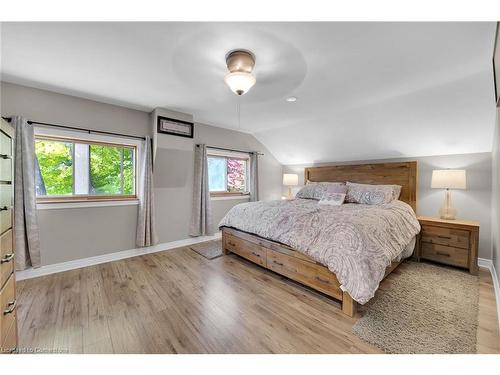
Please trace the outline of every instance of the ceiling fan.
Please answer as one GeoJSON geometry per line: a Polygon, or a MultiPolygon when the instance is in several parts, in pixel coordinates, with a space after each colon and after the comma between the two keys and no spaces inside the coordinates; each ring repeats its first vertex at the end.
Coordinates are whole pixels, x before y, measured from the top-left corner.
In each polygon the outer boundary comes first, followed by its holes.
{"type": "Polygon", "coordinates": [[[234,93],[239,96],[243,95],[249,91],[256,83],[256,79],[252,72],[255,65],[255,55],[250,51],[242,49],[237,49],[231,51],[226,54],[226,64],[229,71],[224,78],[225,82],[234,93]]]}

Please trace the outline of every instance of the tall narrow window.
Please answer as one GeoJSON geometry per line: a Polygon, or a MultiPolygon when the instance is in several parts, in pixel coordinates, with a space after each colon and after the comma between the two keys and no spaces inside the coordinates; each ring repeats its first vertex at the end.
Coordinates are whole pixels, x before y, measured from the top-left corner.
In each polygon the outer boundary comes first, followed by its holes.
{"type": "Polygon", "coordinates": [[[223,195],[244,195],[249,194],[248,176],[249,172],[249,155],[244,153],[226,152],[221,152],[217,150],[208,149],[208,167],[209,189],[212,196],[223,195]]]}
{"type": "Polygon", "coordinates": [[[41,136],[37,135],[35,141],[35,149],[39,167],[39,176],[37,175],[37,197],[39,202],[61,200],[131,199],[136,198],[136,146],[123,144],[112,144],[87,140],[41,136]]]}

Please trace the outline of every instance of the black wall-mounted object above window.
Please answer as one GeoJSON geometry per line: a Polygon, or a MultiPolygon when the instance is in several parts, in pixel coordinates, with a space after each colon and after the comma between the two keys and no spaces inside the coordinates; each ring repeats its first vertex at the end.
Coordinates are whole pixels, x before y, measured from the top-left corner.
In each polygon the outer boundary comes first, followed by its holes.
{"type": "Polygon", "coordinates": [[[194,138],[194,123],[186,121],[174,119],[166,117],[158,116],[157,119],[157,132],[159,133],[172,135],[190,138],[194,138]]]}

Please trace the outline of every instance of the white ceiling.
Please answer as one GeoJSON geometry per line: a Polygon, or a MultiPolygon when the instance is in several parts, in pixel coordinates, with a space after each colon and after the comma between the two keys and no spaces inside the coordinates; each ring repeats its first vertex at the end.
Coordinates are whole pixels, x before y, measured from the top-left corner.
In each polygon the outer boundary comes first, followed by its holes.
{"type": "Polygon", "coordinates": [[[495,112],[492,70],[492,57],[495,23],[2,23],[2,80],[149,111],[157,106],[194,114],[195,121],[252,133],[284,164],[480,152],[491,152],[495,112]],[[237,98],[224,84],[226,52],[235,48],[246,48],[255,52],[257,85],[241,99],[241,121],[238,125],[237,98]],[[284,101],[290,94],[299,97],[295,104],[284,101]]]}

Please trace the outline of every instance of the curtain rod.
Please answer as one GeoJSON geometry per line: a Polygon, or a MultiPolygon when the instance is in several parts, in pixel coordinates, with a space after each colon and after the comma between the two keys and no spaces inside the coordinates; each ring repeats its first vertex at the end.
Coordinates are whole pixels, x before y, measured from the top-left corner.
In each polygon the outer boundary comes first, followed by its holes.
{"type": "MultiPolygon", "coordinates": [[[[232,149],[219,147],[213,146],[208,146],[208,145],[205,147],[212,149],[222,150],[225,151],[238,152],[251,154],[254,153],[258,155],[264,155],[263,153],[252,151],[247,151],[232,149]]],[[[196,144],[196,147],[199,147],[200,145],[201,144],[196,144]]]]}
{"type": "MultiPolygon", "coordinates": [[[[80,131],[97,134],[117,136],[143,140],[147,139],[145,137],[135,136],[126,134],[111,132],[96,130],[88,129],[77,127],[67,126],[56,124],[41,122],[34,121],[28,120],[28,124],[41,125],[39,126],[54,127],[64,129],[80,131]]],[[[11,122],[11,118],[7,117],[1,117],[8,122],[11,122]]]]}
{"type": "MultiPolygon", "coordinates": [[[[90,133],[94,133],[98,134],[118,136],[131,138],[145,140],[145,137],[136,136],[118,133],[95,130],[76,127],[67,126],[56,124],[42,122],[32,121],[29,120],[28,123],[33,124],[44,126],[55,127],[63,129],[82,131],[90,133]]],[[[258,155],[264,155],[263,153],[257,152],[239,150],[219,147],[213,146],[207,146],[208,148],[221,150],[226,151],[238,152],[245,153],[255,153],[258,155]]],[[[10,117],[1,117],[8,122],[12,122],[10,117]]],[[[201,146],[198,143],[196,146],[197,147],[201,146]]]]}

